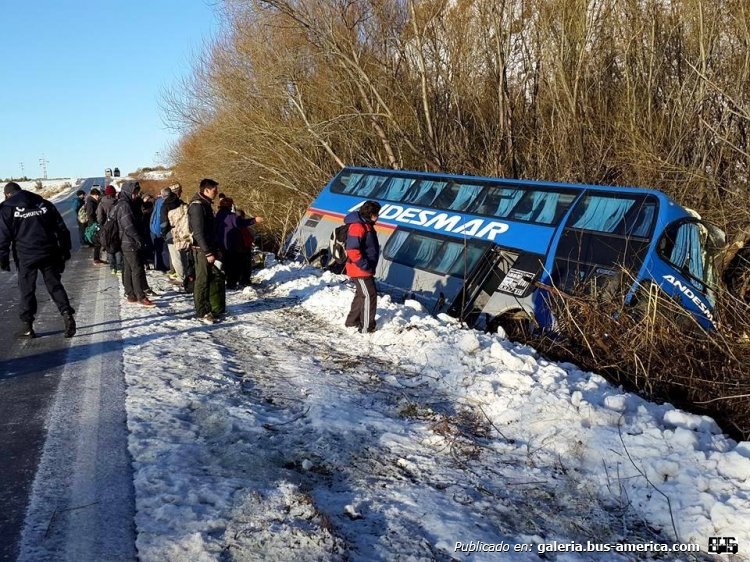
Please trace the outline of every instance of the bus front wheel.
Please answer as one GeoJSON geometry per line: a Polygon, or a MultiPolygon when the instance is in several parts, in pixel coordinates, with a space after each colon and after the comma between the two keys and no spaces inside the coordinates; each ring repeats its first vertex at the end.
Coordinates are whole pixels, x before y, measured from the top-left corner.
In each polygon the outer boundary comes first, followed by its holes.
{"type": "Polygon", "coordinates": [[[507,311],[492,318],[489,323],[487,329],[491,333],[497,333],[498,328],[502,328],[508,339],[516,341],[526,341],[532,336],[534,324],[533,319],[525,310],[519,309],[507,311]]]}

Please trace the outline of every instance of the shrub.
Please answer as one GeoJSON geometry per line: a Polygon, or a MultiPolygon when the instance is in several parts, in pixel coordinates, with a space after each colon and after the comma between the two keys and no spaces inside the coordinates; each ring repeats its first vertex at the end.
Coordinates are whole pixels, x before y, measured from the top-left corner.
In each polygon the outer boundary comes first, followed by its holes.
{"type": "Polygon", "coordinates": [[[615,299],[605,302],[592,296],[572,296],[550,288],[552,307],[559,325],[559,337],[536,336],[532,343],[553,358],[571,361],[602,374],[611,380],[652,400],[669,402],[678,407],[713,417],[728,434],[741,441],[750,437],[750,339],[750,307],[728,293],[721,294],[717,303],[717,331],[706,331],[678,305],[655,288],[630,307],[615,299]]]}

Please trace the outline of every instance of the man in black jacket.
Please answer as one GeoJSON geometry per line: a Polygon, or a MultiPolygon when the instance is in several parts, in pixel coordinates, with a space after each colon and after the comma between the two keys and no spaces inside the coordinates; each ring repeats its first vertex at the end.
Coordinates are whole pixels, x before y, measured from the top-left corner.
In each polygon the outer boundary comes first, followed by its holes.
{"type": "Polygon", "coordinates": [[[217,317],[225,312],[225,291],[223,275],[220,270],[219,249],[212,203],[218,193],[218,183],[210,178],[201,180],[199,190],[191,200],[188,209],[188,220],[193,239],[193,255],[195,271],[194,298],[196,317],[206,324],[212,324],[216,321],[217,317]]]}
{"type": "Polygon", "coordinates": [[[153,307],[156,305],[146,296],[147,284],[144,262],[141,250],[145,246],[140,220],[136,215],[136,207],[140,207],[140,183],[130,181],[123,185],[113,212],[114,218],[117,222],[121,241],[121,248],[123,255],[123,267],[122,280],[128,302],[147,307],[153,307]]]}
{"type": "Polygon", "coordinates": [[[65,327],[64,334],[68,339],[76,333],[75,312],[70,304],[68,296],[61,282],[61,277],[66,262],[70,257],[71,244],[70,233],[56,207],[39,195],[21,189],[17,183],[11,182],[5,185],[4,191],[5,201],[0,204],[0,270],[9,272],[11,250],[18,269],[18,283],[21,296],[20,305],[23,328],[18,336],[33,338],[35,334],[33,324],[37,310],[37,301],[35,293],[37,276],[40,271],[48,291],[63,317],[65,327]]]}

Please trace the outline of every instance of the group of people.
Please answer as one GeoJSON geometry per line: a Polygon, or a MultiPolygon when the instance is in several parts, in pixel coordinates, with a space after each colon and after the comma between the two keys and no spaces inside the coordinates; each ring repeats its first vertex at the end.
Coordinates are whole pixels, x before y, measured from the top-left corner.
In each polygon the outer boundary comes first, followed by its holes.
{"type": "MultiPolygon", "coordinates": [[[[252,240],[250,227],[263,221],[262,216],[248,217],[234,208],[233,201],[218,192],[219,183],[206,177],[200,183],[198,191],[187,204],[181,199],[182,187],[178,184],[163,189],[156,203],[141,195],[141,185],[136,181],[125,182],[118,194],[112,185],[106,187],[103,194],[95,187],[88,193],[78,191],[74,209],[79,220],[79,234],[82,244],[94,248],[93,263],[102,266],[101,251],[105,250],[113,273],[121,273],[127,302],[148,307],[156,306],[149,297],[153,295],[146,278],[146,265],[152,258],[155,266],[161,265],[176,283],[192,288],[196,318],[207,324],[213,324],[225,313],[226,289],[249,282],[252,240]],[[213,204],[218,196],[218,211],[214,213],[213,204]]],[[[56,207],[37,194],[24,190],[15,182],[9,182],[4,189],[5,201],[0,204],[0,270],[9,271],[11,254],[17,266],[23,337],[35,337],[33,324],[37,310],[35,291],[37,275],[41,272],[48,290],[64,320],[64,335],[71,338],[76,332],[75,314],[60,278],[70,257],[71,245],[70,233],[56,207]]],[[[381,206],[377,201],[367,201],[359,209],[347,214],[346,272],[354,282],[355,294],[345,325],[366,333],[374,331],[377,293],[374,277],[380,251],[377,235],[374,228],[381,206]]]]}
{"type": "Polygon", "coordinates": [[[139,182],[126,182],[117,195],[112,185],[105,188],[105,200],[95,188],[86,196],[80,197],[86,216],[86,223],[81,230],[89,233],[92,224],[97,224],[102,236],[85,236],[84,240],[94,249],[93,264],[103,264],[100,252],[103,246],[114,274],[121,273],[127,302],[149,307],[156,306],[151,299],[155,294],[148,285],[145,270],[151,268],[166,273],[174,283],[193,293],[197,319],[207,323],[215,323],[225,312],[225,291],[249,283],[253,237],[249,227],[263,221],[262,217],[246,218],[242,212],[234,209],[233,200],[218,193],[218,183],[210,178],[200,181],[199,190],[188,203],[182,200],[182,188],[179,183],[163,188],[156,199],[142,193],[139,182]],[[104,236],[108,221],[115,221],[119,237],[104,236]],[[214,213],[213,202],[219,195],[219,211],[214,213]]]}
{"type": "MultiPolygon", "coordinates": [[[[125,182],[118,193],[112,185],[102,191],[96,187],[87,194],[81,190],[77,192],[73,209],[78,220],[80,246],[93,248],[93,263],[98,266],[108,263],[113,273],[121,275],[127,302],[147,307],[155,306],[145,272],[147,265],[168,273],[174,283],[193,293],[196,317],[204,323],[214,323],[225,313],[226,289],[249,283],[253,237],[250,227],[263,221],[263,217],[246,217],[243,212],[235,209],[233,200],[218,193],[218,183],[211,179],[203,179],[195,196],[187,203],[181,199],[182,189],[179,183],[163,189],[156,199],[142,192],[138,181],[125,182]],[[213,202],[219,197],[219,211],[214,213],[213,202]],[[102,260],[102,251],[106,252],[108,261],[102,260]]],[[[72,248],[70,233],[57,207],[37,194],[24,190],[14,181],[4,187],[5,202],[0,203],[0,270],[9,271],[11,255],[18,269],[22,329],[18,336],[35,337],[33,326],[37,310],[35,290],[37,275],[41,272],[48,290],[63,317],[66,337],[71,337],[76,333],[75,313],[61,279],[72,248]]]]}

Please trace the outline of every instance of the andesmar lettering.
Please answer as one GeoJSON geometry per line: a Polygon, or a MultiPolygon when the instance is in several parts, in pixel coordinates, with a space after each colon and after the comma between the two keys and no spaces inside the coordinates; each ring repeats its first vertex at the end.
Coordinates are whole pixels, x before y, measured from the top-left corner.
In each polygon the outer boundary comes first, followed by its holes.
{"type": "Polygon", "coordinates": [[[709,309],[693,291],[683,283],[672,275],[666,275],[662,277],[679,290],[692,302],[696,305],[704,316],[713,323],[714,319],[709,309]]]}
{"type": "MultiPolygon", "coordinates": [[[[392,220],[399,223],[425,227],[436,230],[494,241],[496,236],[505,233],[510,228],[507,223],[482,219],[475,219],[465,220],[461,215],[409,207],[393,204],[386,204],[382,208],[378,217],[382,220],[392,220]]],[[[357,209],[362,205],[358,204],[349,210],[353,211],[357,209]]]]}

